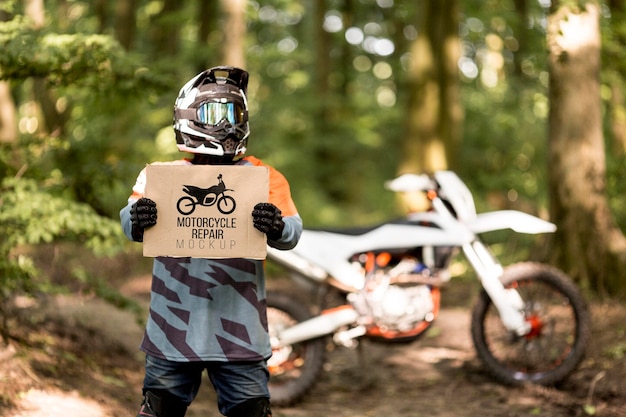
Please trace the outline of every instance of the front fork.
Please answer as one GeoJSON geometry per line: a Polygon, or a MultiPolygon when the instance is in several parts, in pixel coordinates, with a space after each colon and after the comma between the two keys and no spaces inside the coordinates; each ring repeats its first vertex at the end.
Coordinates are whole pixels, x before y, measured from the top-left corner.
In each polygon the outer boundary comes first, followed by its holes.
{"type": "Polygon", "coordinates": [[[488,249],[482,242],[476,240],[463,246],[463,251],[466,257],[475,270],[478,275],[482,285],[497,309],[504,325],[507,329],[520,336],[526,335],[531,329],[531,325],[525,318],[523,313],[524,303],[519,293],[514,289],[504,287],[500,280],[503,273],[503,268],[492,255],[488,249]]]}

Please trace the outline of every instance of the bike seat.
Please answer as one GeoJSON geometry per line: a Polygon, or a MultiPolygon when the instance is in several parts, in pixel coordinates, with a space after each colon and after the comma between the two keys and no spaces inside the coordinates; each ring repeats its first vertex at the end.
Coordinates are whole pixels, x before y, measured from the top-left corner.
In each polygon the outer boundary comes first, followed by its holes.
{"type": "Polygon", "coordinates": [[[335,228],[333,227],[307,228],[308,230],[315,231],[319,231],[354,236],[358,236],[363,235],[387,224],[404,225],[411,225],[430,226],[437,227],[434,224],[426,222],[416,222],[403,217],[382,223],[370,226],[342,227],[335,228]]]}
{"type": "Polygon", "coordinates": [[[188,191],[193,193],[194,192],[202,191],[206,191],[206,189],[199,187],[191,185],[184,185],[184,188],[188,191]]]}
{"type": "Polygon", "coordinates": [[[307,228],[308,230],[315,231],[330,232],[328,233],[342,234],[346,235],[357,236],[365,234],[375,229],[381,225],[376,225],[378,226],[362,227],[338,228],[307,228]]]}

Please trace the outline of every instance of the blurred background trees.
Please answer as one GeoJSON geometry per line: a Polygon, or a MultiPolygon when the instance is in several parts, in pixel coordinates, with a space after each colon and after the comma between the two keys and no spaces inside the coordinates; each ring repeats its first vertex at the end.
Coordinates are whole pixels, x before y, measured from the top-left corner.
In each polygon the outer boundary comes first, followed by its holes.
{"type": "MultiPolygon", "coordinates": [[[[288,178],[306,226],[367,224],[403,214],[404,207],[382,184],[401,172],[452,169],[468,182],[480,210],[515,208],[554,219],[561,229],[553,241],[544,245],[540,256],[568,270],[583,286],[610,294],[624,295],[622,230],[626,224],[626,186],[624,182],[625,116],[623,90],[626,23],[622,1],[554,2],[547,0],[270,0],[264,2],[237,0],[135,0],[122,2],[69,0],[0,2],[0,178],[4,178],[0,212],[3,233],[9,236],[35,232],[14,218],[33,204],[20,190],[28,189],[68,203],[48,206],[38,217],[70,216],[78,204],[86,214],[74,225],[64,224],[4,248],[0,266],[5,284],[13,279],[19,245],[66,239],[82,241],[100,233],[110,248],[128,249],[115,225],[139,170],[148,162],[178,158],[171,125],[173,103],[181,85],[198,72],[213,65],[241,65],[250,72],[249,98],[252,133],[248,151],[280,169],[288,178]],[[549,43],[550,22],[557,18],[569,23],[588,17],[596,27],[593,54],[572,62],[570,74],[556,64],[577,54],[549,43]],[[581,115],[594,116],[593,125],[567,116],[567,107],[551,107],[551,100],[568,99],[557,92],[571,92],[581,115]],[[561,164],[573,152],[578,152],[580,164],[561,164]],[[585,195],[596,202],[580,210],[585,195]],[[86,229],[83,223],[102,224],[98,230],[86,229]],[[584,165],[596,154],[596,164],[584,165]],[[566,200],[576,190],[579,197],[566,200]]],[[[525,257],[533,248],[522,240],[508,240],[508,250],[525,257]]],[[[42,230],[55,221],[38,224],[42,230]]]]}
{"type": "Polygon", "coordinates": [[[596,291],[618,293],[624,285],[621,272],[626,265],[626,239],[614,220],[607,200],[607,184],[601,97],[601,57],[600,4],[593,2],[584,2],[580,5],[573,5],[566,2],[556,2],[550,17],[548,27],[548,43],[550,62],[550,73],[549,100],[551,107],[549,118],[549,173],[551,217],[560,227],[555,236],[552,259],[573,275],[596,291]]]}

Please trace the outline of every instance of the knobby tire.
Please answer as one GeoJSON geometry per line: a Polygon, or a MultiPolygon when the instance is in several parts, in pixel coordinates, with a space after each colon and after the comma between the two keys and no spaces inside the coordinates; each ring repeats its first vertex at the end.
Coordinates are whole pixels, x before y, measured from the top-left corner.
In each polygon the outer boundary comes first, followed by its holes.
{"type": "MultiPolygon", "coordinates": [[[[320,337],[295,344],[290,346],[292,350],[288,358],[278,365],[270,366],[270,376],[269,387],[272,406],[281,407],[292,405],[301,400],[304,395],[313,387],[323,366],[325,358],[325,337],[320,337]]],[[[311,318],[309,310],[301,303],[292,296],[285,293],[269,290],[267,294],[268,323],[270,337],[280,328],[288,327],[311,318]]],[[[280,356],[276,352],[272,360],[280,356]]]]}
{"type": "Polygon", "coordinates": [[[564,273],[557,269],[544,264],[525,262],[512,265],[505,269],[501,280],[505,287],[514,288],[520,293],[525,305],[524,313],[527,321],[532,325],[531,333],[525,336],[518,336],[504,328],[495,307],[486,292],[482,291],[478,301],[472,312],[471,324],[472,336],[477,354],[487,370],[497,381],[509,385],[520,385],[526,383],[550,386],[562,381],[575,370],[582,360],[590,337],[590,317],[585,300],[577,287],[564,273]]]}

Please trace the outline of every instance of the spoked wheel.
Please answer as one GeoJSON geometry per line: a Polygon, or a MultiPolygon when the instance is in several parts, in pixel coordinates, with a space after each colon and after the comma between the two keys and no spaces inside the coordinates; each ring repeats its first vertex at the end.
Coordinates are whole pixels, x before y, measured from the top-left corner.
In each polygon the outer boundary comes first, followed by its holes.
{"type": "MultiPolygon", "coordinates": [[[[270,374],[269,387],[272,405],[277,407],[290,405],[296,403],[314,384],[324,363],[325,351],[325,342],[323,337],[273,349],[273,353],[268,363],[270,374]]],[[[283,293],[268,291],[267,296],[267,313],[270,338],[275,337],[282,330],[290,327],[311,317],[309,311],[300,303],[291,296],[283,293]]]]}
{"type": "Polygon", "coordinates": [[[473,341],[478,355],[490,373],[499,381],[506,384],[515,385],[527,382],[543,385],[552,385],[566,378],[582,361],[590,335],[590,317],[584,300],[579,290],[569,278],[559,270],[542,264],[532,263],[519,263],[506,268],[501,279],[506,288],[516,288],[524,302],[524,315],[531,328],[528,334],[519,336],[507,330],[503,325],[496,309],[484,289],[473,311],[471,324],[473,341]]]}

